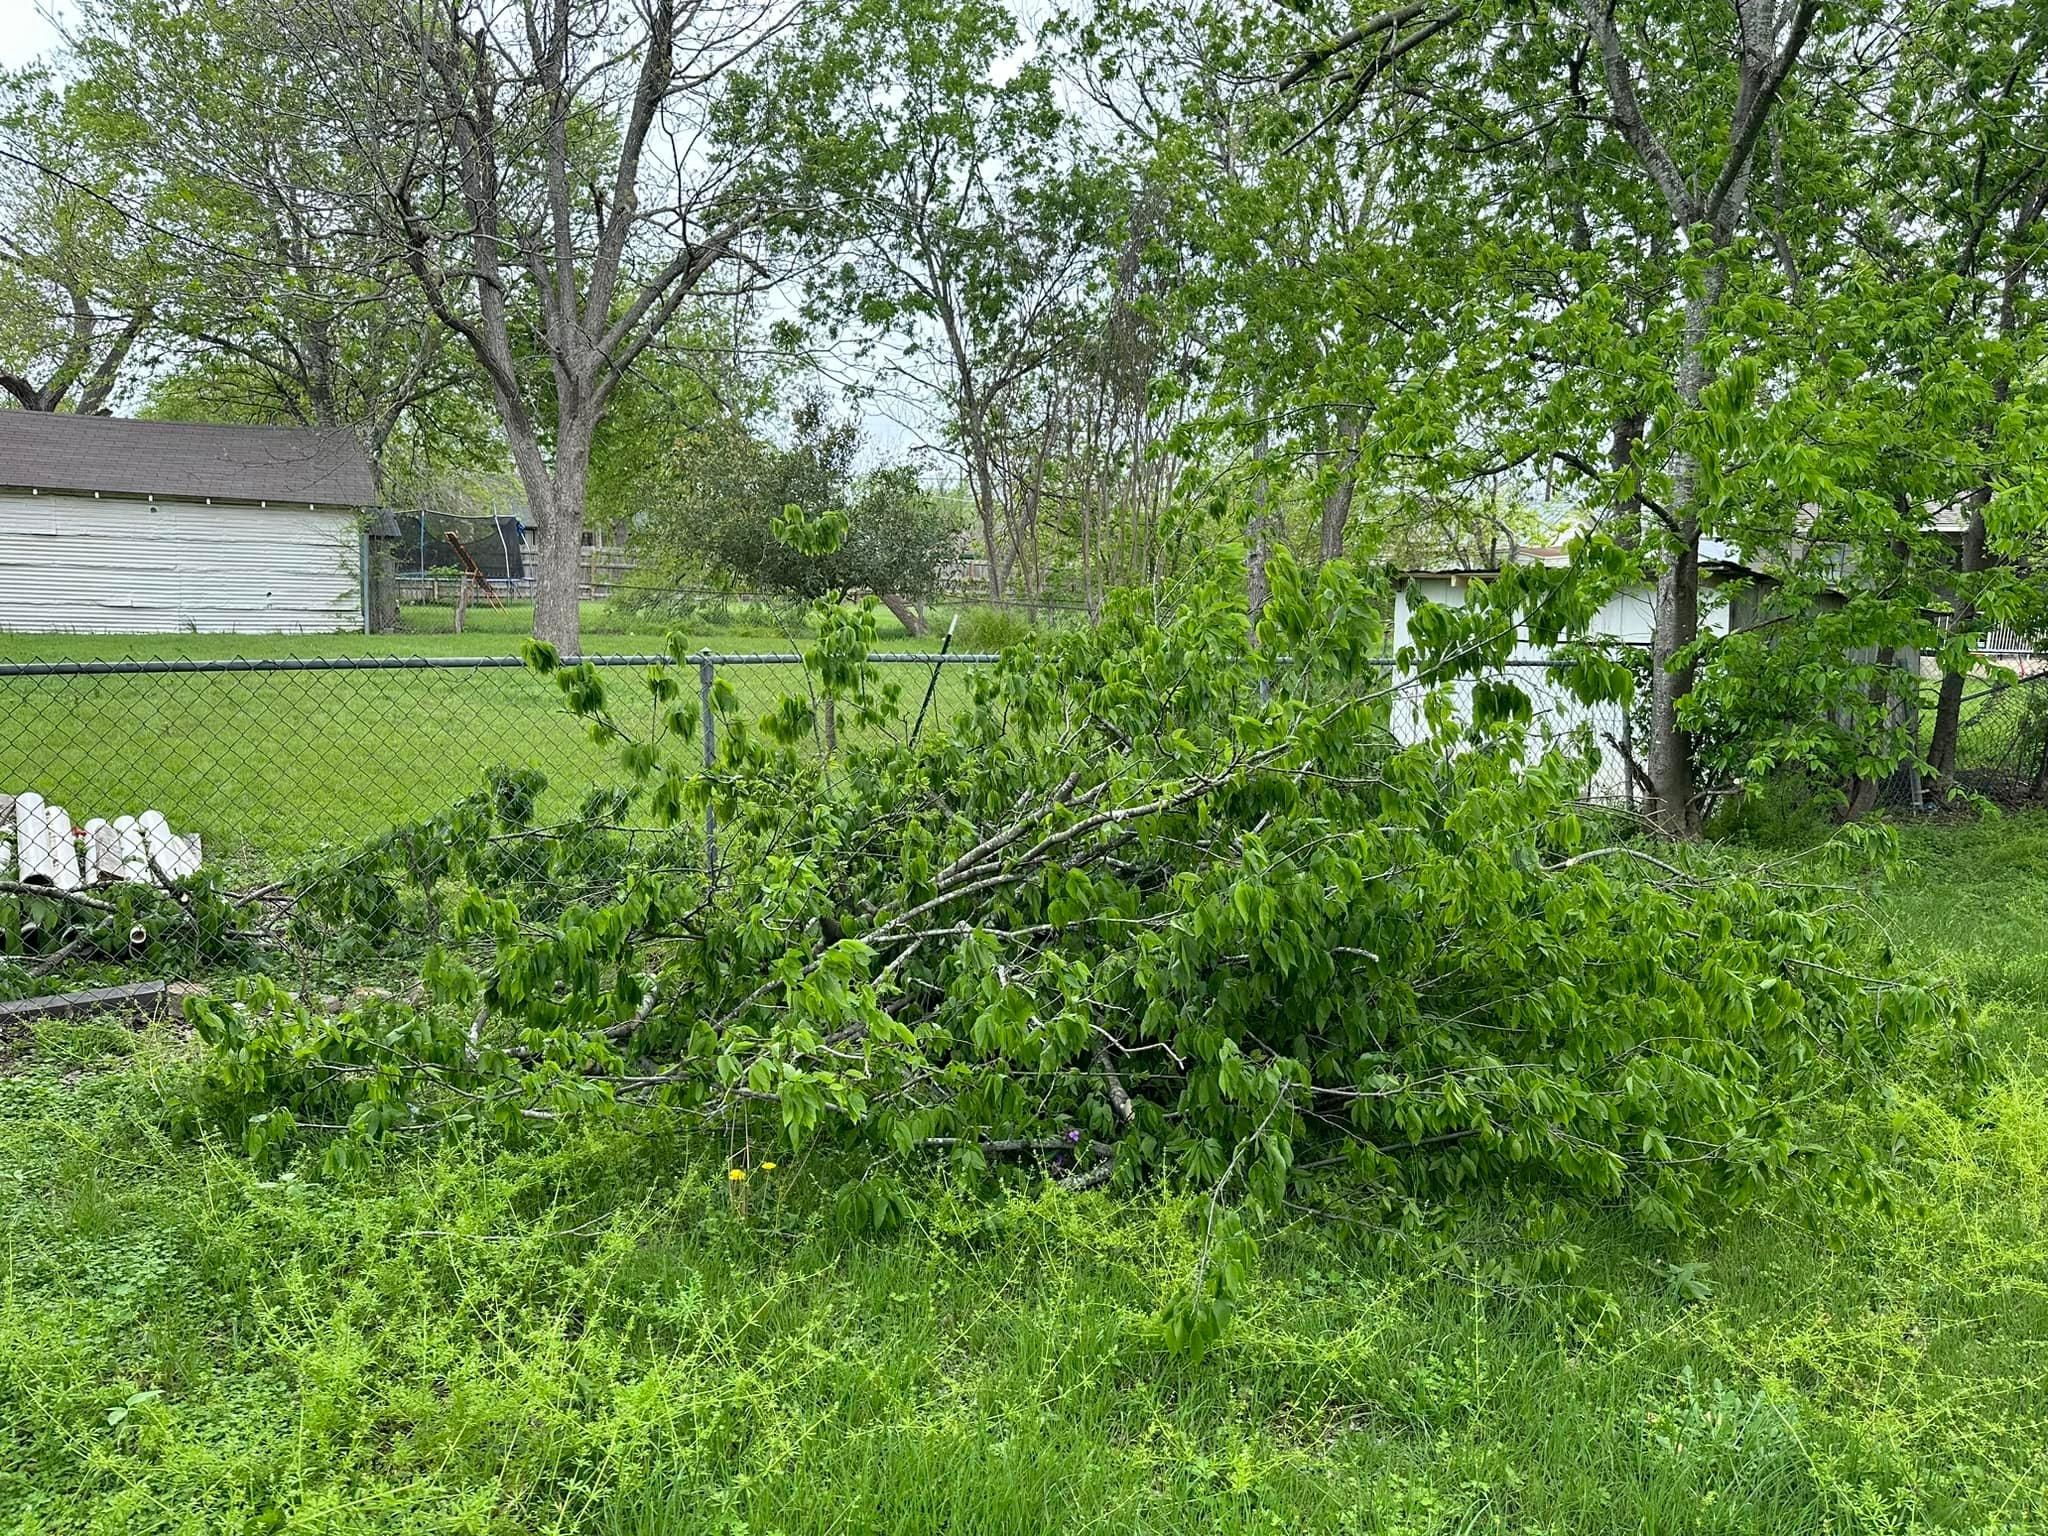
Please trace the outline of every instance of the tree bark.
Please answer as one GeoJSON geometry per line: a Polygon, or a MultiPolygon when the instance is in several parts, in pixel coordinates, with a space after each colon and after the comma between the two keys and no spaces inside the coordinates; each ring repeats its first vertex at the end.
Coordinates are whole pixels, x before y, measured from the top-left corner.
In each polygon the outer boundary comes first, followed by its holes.
{"type": "Polygon", "coordinates": [[[919,607],[909,599],[899,594],[878,594],[880,601],[900,622],[909,636],[920,637],[927,633],[929,627],[919,607]]]}
{"type": "Polygon", "coordinates": [[[535,483],[522,471],[530,503],[541,507],[533,627],[535,637],[555,646],[564,657],[580,654],[581,561],[587,487],[587,468],[594,423],[565,422],[558,440],[552,474],[542,462],[537,445],[524,457],[538,467],[535,483]]]}
{"type": "Polygon", "coordinates": [[[989,568],[989,593],[991,602],[999,604],[1004,600],[1006,588],[997,521],[996,495],[991,457],[985,433],[978,422],[969,429],[973,491],[982,533],[984,553],[989,568]]]}
{"type": "Polygon", "coordinates": [[[1320,558],[1325,561],[1340,558],[1344,552],[1344,537],[1355,499],[1361,430],[1355,419],[1346,419],[1343,428],[1343,466],[1337,482],[1325,497],[1320,525],[1320,558]]]}
{"type": "MultiPolygon", "coordinates": [[[[1929,750],[1929,766],[1938,787],[1944,787],[1953,781],[1960,730],[1960,713],[1966,681],[1966,671],[1944,668],[1939,688],[1929,750]]],[[[1958,563],[1965,588],[1971,575],[1985,569],[1987,539],[1985,513],[1989,488],[1980,488],[1972,498],[1971,510],[1964,532],[1958,563]]],[[[1954,627],[1961,630],[1976,621],[1976,607],[1967,595],[1959,595],[1955,605],[1954,627]]]]}
{"type": "Polygon", "coordinates": [[[1253,640],[1256,645],[1256,629],[1264,606],[1271,594],[1267,566],[1270,556],[1270,532],[1267,508],[1268,488],[1263,470],[1254,490],[1254,511],[1248,527],[1247,599],[1249,620],[1253,631],[1253,640]]]}
{"type": "Polygon", "coordinates": [[[1688,519],[1681,527],[1672,556],[1658,583],[1652,646],[1652,690],[1648,771],[1653,791],[1648,811],[1660,829],[1672,837],[1695,837],[1701,828],[1692,765],[1692,738],[1679,721],[1679,703],[1692,692],[1696,669],[1690,661],[1676,666],[1671,660],[1698,639],[1699,533],[1697,522],[1688,519]]]}
{"type": "MultiPolygon", "coordinates": [[[[1679,706],[1695,685],[1696,666],[1676,659],[1698,640],[1701,527],[1696,508],[1697,466],[1688,454],[1680,456],[1673,479],[1674,524],[1670,525],[1670,560],[1658,583],[1651,658],[1652,690],[1648,770],[1655,791],[1648,809],[1653,820],[1669,836],[1685,838],[1698,835],[1701,824],[1692,764],[1693,739],[1680,723],[1679,706]]],[[[1725,277],[1719,263],[1706,272],[1700,291],[1688,300],[1682,353],[1676,379],[1678,398],[1685,411],[1697,410],[1706,382],[1705,345],[1713,311],[1725,277]]]]}
{"type": "MultiPolygon", "coordinates": [[[[1873,707],[1881,711],[1888,721],[1895,709],[1893,690],[1899,655],[1895,646],[1879,647],[1876,656],[1877,674],[1868,686],[1866,696],[1873,707]]],[[[1850,779],[1846,792],[1846,803],[1841,817],[1845,821],[1857,821],[1874,809],[1880,785],[1879,780],[1857,776],[1850,779]]]]}
{"type": "MultiPolygon", "coordinates": [[[[1647,426],[1646,413],[1636,408],[1618,417],[1613,426],[1608,455],[1610,469],[1617,475],[1635,468],[1635,454],[1647,426]]],[[[1618,500],[1609,515],[1609,530],[1616,543],[1627,549],[1635,549],[1641,541],[1644,506],[1640,494],[1632,493],[1618,500]]]]}

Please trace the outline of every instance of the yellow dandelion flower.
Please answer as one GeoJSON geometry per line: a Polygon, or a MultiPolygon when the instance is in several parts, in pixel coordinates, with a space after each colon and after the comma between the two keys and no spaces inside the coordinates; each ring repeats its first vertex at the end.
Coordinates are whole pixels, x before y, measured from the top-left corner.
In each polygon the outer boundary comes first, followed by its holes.
{"type": "Polygon", "coordinates": [[[733,1182],[744,1181],[748,1176],[744,1169],[736,1167],[729,1170],[728,1179],[733,1182]]]}
{"type": "Polygon", "coordinates": [[[777,1165],[774,1161],[765,1161],[760,1167],[760,1171],[765,1173],[774,1171],[777,1165]]]}

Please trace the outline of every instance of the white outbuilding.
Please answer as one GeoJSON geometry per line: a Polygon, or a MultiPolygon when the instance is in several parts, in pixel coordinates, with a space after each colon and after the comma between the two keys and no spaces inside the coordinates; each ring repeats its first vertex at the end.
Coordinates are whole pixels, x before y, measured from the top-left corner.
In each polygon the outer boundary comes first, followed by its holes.
{"type": "Polygon", "coordinates": [[[362,629],[364,621],[365,530],[377,496],[372,464],[359,444],[347,433],[295,428],[226,426],[0,410],[0,630],[24,632],[139,633],[301,633],[362,629]]]}
{"type": "MultiPolygon", "coordinates": [[[[1514,682],[1531,701],[1530,745],[1536,751],[1551,737],[1590,733],[1598,758],[1586,793],[1595,801],[1634,804],[1642,777],[1630,714],[1615,704],[1582,705],[1554,676],[1552,651],[1520,636],[1500,678],[1514,682]]],[[[1733,550],[1715,541],[1703,541],[1699,625],[1702,634],[1725,634],[1758,621],[1762,601],[1775,584],[1769,577],[1736,561],[1733,550]]],[[[1397,575],[1391,640],[1395,651],[1407,644],[1410,616],[1422,602],[1461,608],[1468,600],[1473,582],[1487,582],[1500,575],[1500,567],[1447,566],[1404,571],[1397,575]]],[[[1646,582],[1617,589],[1598,609],[1579,638],[1616,644],[1647,653],[1656,625],[1656,590],[1646,582]]],[[[1431,733],[1420,685],[1402,689],[1392,713],[1396,738],[1408,743],[1427,739],[1431,733]]],[[[1565,550],[1545,548],[1519,551],[1517,563],[1562,566],[1569,562],[1565,550]]],[[[1460,713],[1469,715],[1474,682],[1465,678],[1447,685],[1460,713]]]]}

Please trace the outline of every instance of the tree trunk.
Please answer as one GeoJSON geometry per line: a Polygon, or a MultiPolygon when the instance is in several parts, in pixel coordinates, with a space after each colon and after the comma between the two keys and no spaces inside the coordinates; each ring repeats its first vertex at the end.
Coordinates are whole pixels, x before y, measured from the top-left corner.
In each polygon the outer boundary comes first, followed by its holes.
{"type": "Polygon", "coordinates": [[[372,634],[396,634],[400,628],[400,610],[396,563],[393,538],[380,536],[369,539],[368,570],[370,584],[368,598],[369,623],[372,634]]]}
{"type": "Polygon", "coordinates": [[[1003,601],[1005,593],[1003,561],[1000,556],[993,485],[984,447],[978,446],[975,451],[974,491],[982,534],[985,559],[988,565],[990,601],[999,604],[1003,601]]]}
{"type": "MultiPolygon", "coordinates": [[[[1646,414],[1638,410],[1626,413],[1615,421],[1609,447],[1609,466],[1617,474],[1632,469],[1635,463],[1635,454],[1647,426],[1646,414]]],[[[1627,549],[1635,549],[1641,541],[1643,504],[1640,495],[1632,494],[1618,500],[1609,515],[1609,530],[1616,543],[1627,549]]]]}
{"type": "Polygon", "coordinates": [[[900,621],[908,636],[919,637],[927,633],[929,627],[917,604],[904,596],[891,594],[878,594],[880,602],[900,621]]]}
{"type": "Polygon", "coordinates": [[[585,516],[588,457],[595,424],[570,418],[558,430],[554,465],[548,466],[535,442],[514,443],[512,452],[532,513],[539,517],[539,540],[536,560],[533,636],[554,646],[564,658],[581,654],[580,610],[583,557],[581,542],[585,516]]]}
{"type": "Polygon", "coordinates": [[[1267,484],[1263,472],[1255,489],[1254,511],[1248,529],[1249,547],[1247,573],[1248,615],[1256,645],[1256,628],[1264,606],[1270,595],[1270,583],[1266,568],[1270,555],[1270,532],[1267,513],[1267,484]]]}
{"type": "MultiPolygon", "coordinates": [[[[1929,765],[1938,787],[1945,787],[1952,781],[1955,769],[1966,672],[1944,668],[1939,690],[1929,750],[1929,765]]],[[[1962,542],[1959,564],[1966,585],[1970,574],[1984,569],[1986,545],[1984,506],[1986,493],[1980,490],[1974,499],[1962,542]]],[[[1975,605],[1965,595],[1959,595],[1955,605],[1955,627],[1960,630],[1976,619],[1975,605]]]]}
{"type": "Polygon", "coordinates": [[[1355,497],[1356,481],[1355,473],[1347,469],[1325,499],[1322,514],[1320,534],[1320,556],[1325,561],[1340,558],[1344,552],[1344,535],[1355,497]]]}
{"type": "Polygon", "coordinates": [[[1324,561],[1340,558],[1344,552],[1344,536],[1355,498],[1357,478],[1356,470],[1361,432],[1355,420],[1347,420],[1342,430],[1345,446],[1342,451],[1344,464],[1338,480],[1327,495],[1323,505],[1320,530],[1320,557],[1324,561]]]}
{"type": "Polygon", "coordinates": [[[1701,829],[1692,768],[1692,738],[1678,720],[1679,703],[1692,691],[1696,670],[1690,662],[1674,668],[1671,660],[1698,638],[1699,534],[1697,523],[1689,520],[1682,526],[1673,557],[1658,582],[1652,648],[1652,688],[1648,771],[1654,793],[1648,809],[1653,820],[1669,837],[1695,837],[1701,829]]]}
{"type": "Polygon", "coordinates": [[[22,409],[29,412],[54,413],[62,401],[62,390],[34,384],[26,378],[10,374],[0,374],[0,386],[13,396],[22,409]]]}
{"type": "MultiPolygon", "coordinates": [[[[1890,726],[1897,712],[1898,702],[1893,693],[1898,667],[1898,653],[1894,646],[1879,647],[1876,656],[1877,674],[1869,684],[1866,695],[1873,707],[1880,712],[1882,726],[1890,726]]],[[[1873,809],[1881,786],[1878,780],[1856,776],[1849,781],[1842,816],[1843,821],[1858,821],[1873,809]]]]}
{"type": "MultiPolygon", "coordinates": [[[[1690,662],[1678,666],[1675,659],[1698,639],[1701,528],[1696,505],[1698,469],[1688,455],[1680,458],[1673,479],[1673,525],[1669,526],[1672,556],[1658,583],[1651,661],[1652,688],[1648,769],[1654,790],[1648,810],[1654,822],[1669,836],[1689,839],[1700,832],[1700,809],[1695,801],[1691,735],[1679,723],[1679,703],[1692,692],[1697,668],[1690,662]]],[[[1706,381],[1705,345],[1712,312],[1722,287],[1723,270],[1717,262],[1706,274],[1699,291],[1687,300],[1683,350],[1675,382],[1682,409],[1697,410],[1706,381]]]]}

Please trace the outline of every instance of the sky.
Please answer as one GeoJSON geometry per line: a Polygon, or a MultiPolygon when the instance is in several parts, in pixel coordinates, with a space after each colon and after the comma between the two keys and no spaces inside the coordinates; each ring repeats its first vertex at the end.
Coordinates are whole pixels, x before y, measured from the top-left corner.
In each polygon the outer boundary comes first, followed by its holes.
{"type": "Polygon", "coordinates": [[[51,17],[61,18],[69,9],[63,0],[0,0],[0,67],[17,68],[57,46],[58,36],[51,17]]]}

